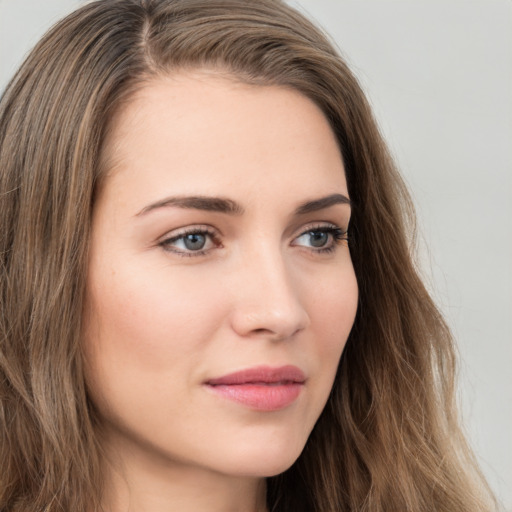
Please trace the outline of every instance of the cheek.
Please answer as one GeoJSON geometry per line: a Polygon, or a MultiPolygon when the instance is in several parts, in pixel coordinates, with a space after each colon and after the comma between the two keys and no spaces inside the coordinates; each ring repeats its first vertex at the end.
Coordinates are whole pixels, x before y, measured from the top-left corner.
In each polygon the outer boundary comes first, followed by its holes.
{"type": "Polygon", "coordinates": [[[150,355],[154,352],[175,354],[177,349],[193,349],[197,343],[201,343],[202,332],[215,322],[220,302],[211,299],[212,294],[204,280],[200,290],[184,277],[180,278],[179,273],[166,272],[161,269],[146,269],[139,266],[126,264],[110,274],[103,272],[91,276],[89,283],[89,300],[97,328],[97,337],[109,339],[109,344],[118,342],[130,349],[138,356],[150,355]],[[171,276],[166,280],[166,273],[171,276]]]}
{"type": "Polygon", "coordinates": [[[354,322],[358,304],[358,287],[355,275],[351,263],[347,263],[342,273],[322,280],[314,293],[310,293],[309,309],[313,327],[316,331],[319,342],[319,348],[328,357],[342,352],[347,339],[354,322]]]}
{"type": "Polygon", "coordinates": [[[336,374],[340,358],[353,325],[358,305],[358,286],[351,264],[346,266],[341,274],[337,272],[330,276],[317,281],[318,285],[314,293],[309,294],[310,298],[308,308],[310,313],[312,338],[310,340],[313,346],[309,348],[309,354],[316,354],[314,358],[309,358],[311,372],[313,376],[312,387],[315,391],[313,413],[311,417],[312,423],[316,421],[330,393],[336,374]]]}
{"type": "Polygon", "coordinates": [[[113,271],[96,266],[96,271],[90,273],[85,321],[84,349],[88,371],[89,388],[98,390],[96,396],[102,395],[106,399],[131,389],[133,394],[133,383],[137,381],[137,388],[142,392],[152,392],[162,386],[176,386],[185,388],[191,379],[195,377],[194,369],[200,361],[201,355],[220,322],[222,305],[218,297],[212,301],[214,290],[209,290],[208,283],[203,280],[200,291],[185,278],[175,274],[172,279],[165,280],[166,272],[152,270],[131,265],[127,260],[113,271]]]}

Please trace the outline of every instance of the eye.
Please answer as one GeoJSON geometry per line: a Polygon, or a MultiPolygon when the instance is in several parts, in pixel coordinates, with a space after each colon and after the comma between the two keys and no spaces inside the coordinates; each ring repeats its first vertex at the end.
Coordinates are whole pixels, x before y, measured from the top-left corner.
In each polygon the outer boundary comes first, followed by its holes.
{"type": "Polygon", "coordinates": [[[293,245],[306,247],[312,249],[316,252],[329,252],[334,251],[337,245],[342,241],[347,239],[347,231],[340,228],[334,225],[325,225],[321,226],[313,226],[293,240],[293,245]]]}
{"type": "Polygon", "coordinates": [[[202,250],[205,246],[207,242],[207,235],[203,233],[191,233],[181,237],[181,240],[186,249],[191,251],[202,250]]]}
{"type": "Polygon", "coordinates": [[[170,235],[158,244],[167,251],[176,253],[182,256],[195,256],[202,255],[214,248],[220,246],[220,242],[215,232],[209,228],[205,227],[195,227],[170,235]]]}

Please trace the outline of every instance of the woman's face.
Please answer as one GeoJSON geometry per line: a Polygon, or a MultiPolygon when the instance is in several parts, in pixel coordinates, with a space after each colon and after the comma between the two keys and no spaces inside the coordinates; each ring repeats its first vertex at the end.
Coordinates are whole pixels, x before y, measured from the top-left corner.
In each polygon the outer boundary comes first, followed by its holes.
{"type": "Polygon", "coordinates": [[[190,72],[148,83],[116,118],[104,155],[112,169],[102,185],[94,210],[84,334],[87,380],[90,394],[103,419],[109,441],[122,453],[135,453],[149,461],[233,475],[270,476],[286,470],[299,455],[328,398],[342,351],[355,318],[358,290],[345,234],[351,215],[342,159],[334,136],[323,114],[311,101],[295,91],[277,87],[250,86],[207,72],[190,72]]]}

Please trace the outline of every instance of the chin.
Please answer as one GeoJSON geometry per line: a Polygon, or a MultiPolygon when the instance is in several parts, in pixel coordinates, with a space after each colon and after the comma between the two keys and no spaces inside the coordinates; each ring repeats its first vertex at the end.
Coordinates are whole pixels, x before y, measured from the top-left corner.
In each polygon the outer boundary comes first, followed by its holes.
{"type": "Polygon", "coordinates": [[[299,457],[303,450],[306,441],[296,444],[292,444],[288,442],[281,443],[277,440],[270,442],[266,442],[262,444],[253,441],[249,447],[240,447],[230,460],[225,460],[226,464],[225,472],[241,475],[261,478],[268,477],[272,477],[282,473],[289,469],[299,457]]]}

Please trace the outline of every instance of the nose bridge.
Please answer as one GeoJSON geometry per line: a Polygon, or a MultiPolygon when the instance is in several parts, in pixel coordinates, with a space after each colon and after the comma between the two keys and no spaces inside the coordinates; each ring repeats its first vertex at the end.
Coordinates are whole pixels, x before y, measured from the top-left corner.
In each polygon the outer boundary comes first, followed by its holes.
{"type": "Polygon", "coordinates": [[[258,334],[267,336],[273,339],[286,339],[306,327],[309,323],[308,313],[301,299],[298,283],[294,283],[294,278],[291,272],[290,264],[286,259],[281,247],[278,243],[271,243],[266,239],[241,256],[238,266],[236,300],[232,320],[234,329],[242,336],[258,334]]]}

